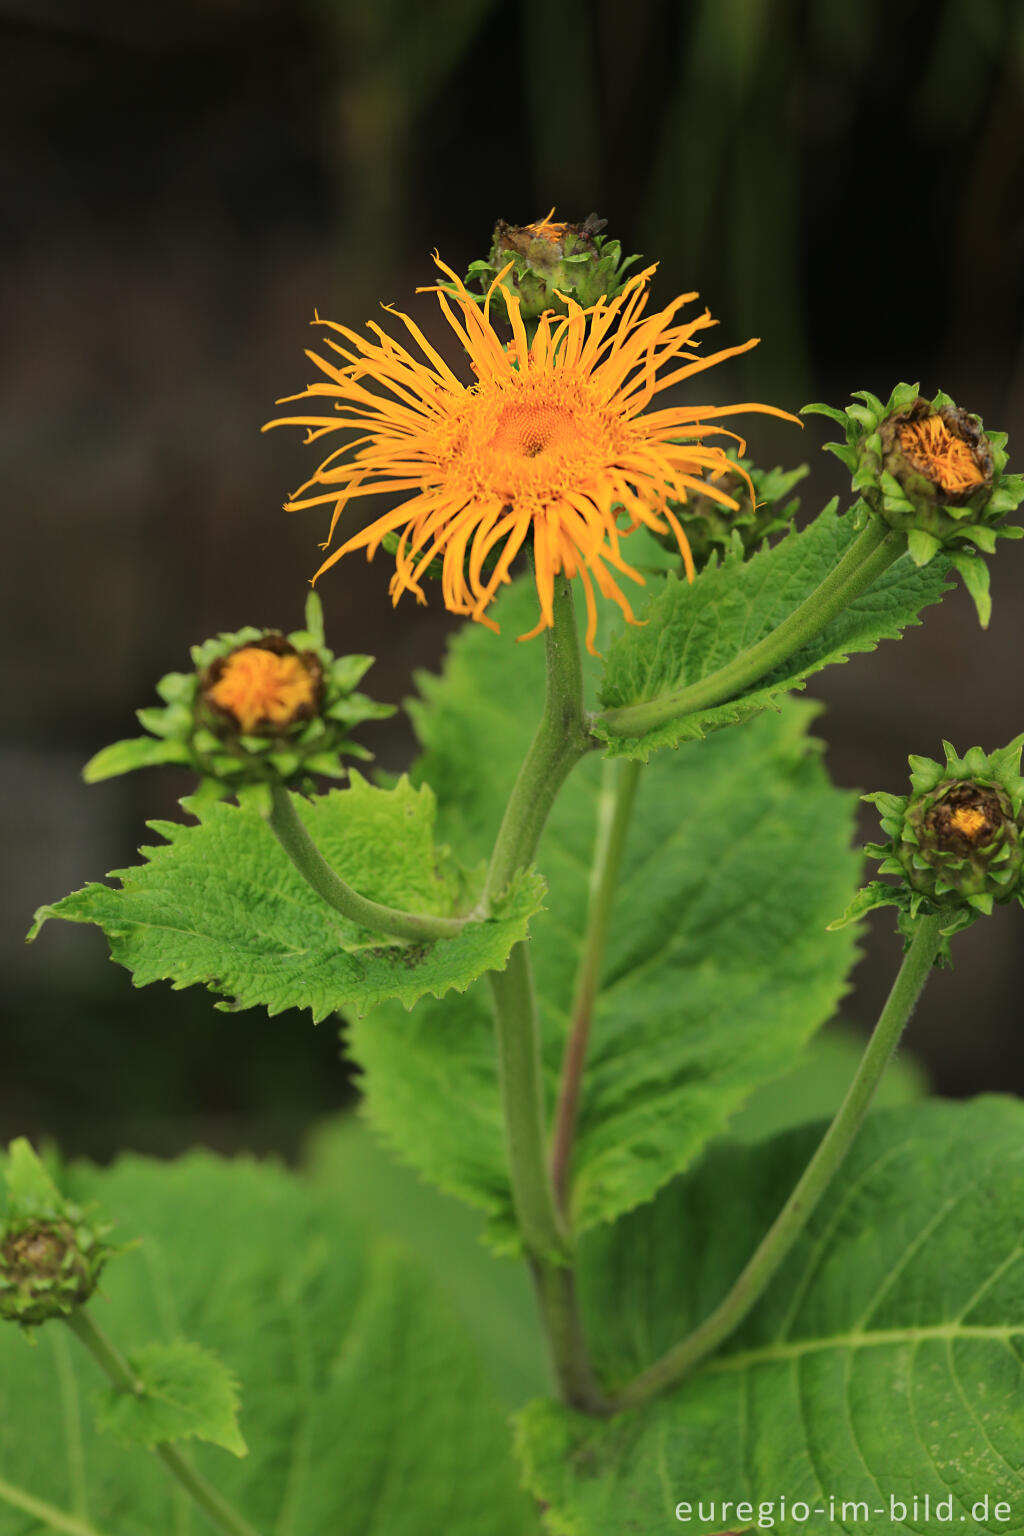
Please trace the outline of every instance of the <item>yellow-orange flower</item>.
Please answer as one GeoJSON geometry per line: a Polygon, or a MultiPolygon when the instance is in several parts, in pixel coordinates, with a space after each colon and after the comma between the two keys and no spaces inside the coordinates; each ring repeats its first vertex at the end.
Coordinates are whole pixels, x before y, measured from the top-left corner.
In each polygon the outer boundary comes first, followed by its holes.
{"type": "Polygon", "coordinates": [[[280,653],[256,646],[245,646],[235,651],[226,658],[215,682],[208,688],[206,696],[215,705],[233,715],[244,733],[250,734],[261,727],[290,725],[312,709],[315,696],[315,681],[299,654],[280,653]]]}
{"type": "Polygon", "coordinates": [[[418,355],[373,323],[374,342],[330,321],[326,345],[338,360],[306,353],[326,377],[291,399],[333,400],[335,415],[297,415],[267,423],[304,426],[309,443],[336,431],[359,434],[331,454],[286,504],[287,509],[334,504],[327,549],[342,511],[354,497],[403,492],[402,503],[350,538],[321,565],[314,580],[352,549],[364,548],[371,559],[387,533],[401,530],[390,589],[394,603],[406,590],[426,602],[420,579],[435,557],[442,558],[442,594],[448,609],[497,628],[485,612],[530,536],[541,619],[525,640],[552,624],[554,577],[559,572],[582,581],[588,614],[587,645],[592,651],[597,622],[593,587],[616,602],[629,622],[637,621],[613,573],[644,581],[622,556],[622,539],[639,526],[674,534],[691,580],[694,567],[685,535],[669,504],[695,489],[733,509],[737,503],[714,483],[731,465],[722,447],[705,443],[711,435],[744,441],[717,421],[745,410],[795,417],[760,404],[648,407],[658,393],[756,345],[756,339],[700,358],[698,333],[715,324],[708,311],[682,323],[675,316],[698,295],[683,294],[663,309],[645,315],[653,266],[627,281],[619,294],[585,309],[567,297],[564,314],[544,313],[529,340],[514,294],[498,274],[481,308],[453,271],[434,256],[450,283],[435,289],[442,310],[468,356],[476,378],[463,383],[409,317],[396,312],[422,356],[418,355]],[[504,345],[490,321],[490,303],[501,283],[513,335],[504,345]]]}
{"type": "Polygon", "coordinates": [[[949,494],[961,494],[984,482],[985,476],[976,461],[969,444],[951,431],[940,413],[935,413],[920,420],[911,422],[901,427],[898,434],[900,446],[914,467],[924,473],[949,494]]]}

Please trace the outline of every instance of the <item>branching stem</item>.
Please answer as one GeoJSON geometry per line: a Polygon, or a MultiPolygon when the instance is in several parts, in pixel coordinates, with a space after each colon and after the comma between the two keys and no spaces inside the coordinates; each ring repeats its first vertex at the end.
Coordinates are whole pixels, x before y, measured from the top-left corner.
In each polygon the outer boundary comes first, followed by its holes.
{"type": "Polygon", "coordinates": [[[811,1160],[776,1219],[724,1300],[697,1329],[631,1382],[612,1402],[615,1411],[639,1405],[681,1381],[731,1334],[755,1306],[797,1240],[853,1144],[885,1070],[935,961],[941,940],[939,916],[922,918],[845,1098],[811,1160]]]}
{"type": "Polygon", "coordinates": [[[323,857],[296,811],[292,797],[283,786],[276,782],[271,785],[272,798],[269,825],[291,861],[314,891],[351,922],[370,930],[416,942],[455,937],[471,919],[404,912],[361,896],[336,873],[323,857]]]}
{"type": "Polygon", "coordinates": [[[873,517],[821,585],[774,630],[716,671],[686,687],[646,701],[600,712],[595,719],[616,736],[639,737],[675,719],[725,703],[771,672],[814,637],[873,584],[882,573],[906,550],[906,534],[888,528],[879,518],[873,517]]]}
{"type": "MultiPolygon", "coordinates": [[[[191,1464],[173,1444],[162,1443],[154,1446],[154,1453],[172,1476],[189,1495],[213,1527],[224,1536],[259,1536],[255,1529],[239,1515],[191,1464]]],[[[144,1391],[143,1383],[135,1376],[128,1361],[94,1321],[84,1307],[78,1307],[63,1320],[90,1353],[118,1391],[137,1395],[144,1391]]]]}

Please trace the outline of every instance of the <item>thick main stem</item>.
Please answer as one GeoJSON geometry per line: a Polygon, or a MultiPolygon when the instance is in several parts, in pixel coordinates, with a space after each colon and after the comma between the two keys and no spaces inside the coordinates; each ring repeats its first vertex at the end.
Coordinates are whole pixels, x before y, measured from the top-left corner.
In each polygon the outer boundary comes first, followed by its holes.
{"type": "MultiPolygon", "coordinates": [[[[258,1536],[256,1530],[228,1504],[218,1492],[191,1465],[174,1445],[163,1443],[154,1446],[154,1452],[172,1476],[190,1496],[215,1529],[225,1536],[258,1536]]],[[[79,1341],[85,1346],[116,1388],[123,1393],[142,1395],[145,1386],[135,1375],[128,1361],[96,1324],[84,1307],[79,1307],[63,1319],[79,1341]]]]}
{"type": "Polygon", "coordinates": [[[269,825],[289,858],[313,890],[351,922],[370,930],[416,942],[455,937],[466,925],[468,919],[404,912],[361,896],[334,871],[317,848],[296,810],[291,795],[276,781],[271,787],[271,808],[269,825]]]}
{"type": "MultiPolygon", "coordinates": [[[[567,1404],[599,1414],[605,1407],[590,1363],[576,1299],[570,1238],[557,1204],[548,1165],[547,1126],[540,1031],[528,949],[526,942],[514,946],[504,971],[488,973],[494,1007],[495,1030],[510,1182],[517,1221],[535,1283],[538,1304],[559,1389],[567,1404]]],[[[512,790],[491,858],[485,900],[493,900],[534,857],[549,811],[574,764],[595,744],[587,734],[583,705],[582,672],[571,585],[562,574],[554,582],[553,626],[545,632],[547,669],[543,714],[512,790]]]]}
{"type": "Polygon", "coordinates": [[[746,1317],[765,1290],[800,1235],[852,1146],[890,1059],[931,970],[941,941],[939,916],[922,918],[845,1098],[809,1164],[773,1224],[724,1300],[695,1331],[630,1383],[613,1401],[615,1411],[637,1405],[681,1381],[698,1363],[712,1353],[746,1317]]]}
{"type": "Polygon", "coordinates": [[[595,719],[617,736],[639,736],[677,718],[723,703],[767,675],[821,631],[872,584],[906,549],[906,535],[888,528],[880,519],[873,516],[837,565],[810,597],[763,639],[708,676],[684,688],[635,704],[600,712],[595,719]]]}
{"type": "Polygon", "coordinates": [[[571,1160],[582,1081],[607,936],[631,814],[642,769],[640,761],[604,762],[590,887],[587,924],[563,1063],[552,1144],[551,1167],[556,1194],[563,1210],[567,1209],[571,1160]]]}
{"type": "Polygon", "coordinates": [[[545,630],[547,672],[543,714],[511,792],[492,853],[485,896],[488,901],[496,898],[520,869],[532,862],[548,815],[569,772],[584,755],[599,744],[588,732],[583,704],[582,668],[571,585],[562,574],[554,577],[553,626],[545,630]]]}

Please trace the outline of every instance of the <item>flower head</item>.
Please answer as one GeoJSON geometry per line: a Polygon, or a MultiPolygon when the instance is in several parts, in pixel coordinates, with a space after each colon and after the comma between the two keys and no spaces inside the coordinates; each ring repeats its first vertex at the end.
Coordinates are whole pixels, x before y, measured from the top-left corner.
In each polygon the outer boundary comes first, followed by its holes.
{"type": "Polygon", "coordinates": [[[857,392],[857,402],[842,412],[826,405],[808,405],[804,411],[827,415],[845,429],[846,443],[825,445],[852,471],[852,489],[862,497],[857,515],[864,519],[871,513],[907,535],[909,555],[920,567],[928,563],[943,549],[973,598],[982,627],[987,625],[991,610],[988,567],[981,556],[995,552],[998,539],[1024,537],[1020,525],[1005,525],[1005,516],[1024,500],[1024,477],[1006,474],[1006,434],[985,431],[981,419],[963,410],[941,391],[930,401],[919,395],[917,385],[900,383],[884,403],[868,391],[857,392]]]}
{"type": "Polygon", "coordinates": [[[946,938],[993,910],[993,904],[1017,900],[1024,906],[1024,780],[1020,773],[1024,734],[989,754],[974,746],[961,758],[948,742],[944,743],[945,762],[911,756],[910,796],[879,792],[863,797],[877,806],[887,842],[867,845],[866,853],[880,862],[880,874],[898,876],[898,886],[874,881],[858,894],[844,918],[830,926],[837,927],[881,905],[896,905],[900,911],[899,925],[907,938],[912,937],[919,915],[941,915],[946,938]]]}
{"type": "Polygon", "coordinates": [[[110,1226],[96,1223],[81,1207],[64,1200],[28,1142],[20,1137],[10,1145],[5,1171],[7,1212],[0,1226],[0,1319],[16,1322],[26,1329],[56,1317],[66,1317],[93,1294],[108,1259],[121,1250],[107,1242],[110,1226]]]}
{"type": "Polygon", "coordinates": [[[222,634],[192,649],[193,671],[167,674],[156,686],[164,705],[136,712],[149,735],[112,744],[102,750],[87,764],[83,774],[90,783],[158,762],[188,767],[200,776],[200,787],[188,806],[197,814],[207,803],[275,780],[301,784],[310,772],[338,779],[346,774],[342,756],[365,758],[373,755],[349,737],[352,729],[365,721],[390,716],[394,707],[377,703],[355,689],[372,662],[371,656],[337,656],[326,646],[320,597],[308,594],[305,628],[286,635],[253,627],[222,634]]]}
{"type": "Polygon", "coordinates": [[[683,295],[661,310],[646,314],[651,267],[626,282],[618,294],[585,307],[564,295],[562,315],[546,310],[529,338],[516,293],[502,283],[510,267],[498,272],[480,308],[455,273],[435,257],[448,282],[432,291],[473,366],[474,382],[463,383],[409,317],[398,315],[422,356],[373,324],[374,342],[332,322],[325,345],[335,358],[307,354],[326,377],[293,398],[332,402],[335,415],[296,415],[268,423],[304,426],[311,442],[338,430],[358,436],[331,454],[285,507],[334,506],[327,544],[351,499],[381,492],[405,494],[400,505],[345,541],[321,566],[314,579],[351,551],[364,548],[371,559],[387,534],[400,530],[390,594],[395,603],[405,591],[426,602],[421,580],[434,559],[440,557],[443,599],[450,610],[497,628],[485,613],[524,544],[531,544],[541,619],[526,640],[552,624],[554,575],[580,576],[588,609],[587,644],[592,651],[597,622],[594,589],[616,602],[629,622],[637,622],[616,577],[644,580],[622,555],[623,538],[642,524],[658,534],[672,529],[692,580],[693,564],[685,534],[670,505],[697,491],[728,508],[737,504],[715,481],[734,466],[710,436],[741,440],[717,420],[749,409],[796,419],[765,405],[647,407],[661,391],[757,344],[755,339],[701,358],[698,334],[715,323],[707,311],[681,323],[675,317],[696,295],[683,295]],[[504,344],[491,322],[491,306],[499,290],[512,327],[511,342],[504,344]]]}

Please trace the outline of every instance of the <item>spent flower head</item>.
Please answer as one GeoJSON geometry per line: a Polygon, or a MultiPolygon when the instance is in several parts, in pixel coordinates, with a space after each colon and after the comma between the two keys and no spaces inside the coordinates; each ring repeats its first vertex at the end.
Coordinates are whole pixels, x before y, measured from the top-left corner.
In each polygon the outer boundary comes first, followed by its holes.
{"type": "Polygon", "coordinates": [[[554,576],[580,577],[584,589],[589,649],[597,629],[594,588],[618,604],[628,622],[637,622],[617,576],[643,583],[643,575],[624,559],[625,538],[639,526],[674,535],[691,579],[694,561],[674,506],[696,491],[733,510],[737,499],[704,477],[731,468],[723,448],[706,440],[721,436],[746,445],[720,421],[740,412],[759,411],[794,420],[786,411],[758,404],[649,407],[659,393],[757,344],[754,340],[701,357],[700,333],[715,323],[707,311],[680,323],[676,314],[698,296],[686,294],[647,315],[652,267],[628,279],[615,294],[584,306],[571,296],[558,296],[559,311],[544,311],[529,336],[510,277],[515,262],[505,263],[479,305],[456,274],[435,256],[446,282],[432,290],[474,370],[472,382],[463,382],[410,318],[397,313],[421,356],[373,323],[374,342],[336,323],[327,323],[326,356],[307,353],[325,377],[294,398],[329,404],[334,414],[300,414],[268,423],[304,426],[309,443],[339,431],[350,435],[286,504],[287,510],[324,505],[334,508],[327,543],[352,499],[380,493],[402,493],[401,504],[347,539],[321,566],[313,580],[352,550],[365,549],[371,559],[389,534],[399,534],[390,589],[394,603],[407,591],[424,603],[423,577],[439,558],[443,601],[451,611],[497,628],[486,612],[523,545],[531,548],[541,617],[527,640],[552,624],[554,576]],[[499,336],[491,317],[499,298],[511,326],[511,341],[499,336]]]}
{"type": "Polygon", "coordinates": [[[293,783],[312,773],[339,779],[346,772],[341,757],[370,758],[369,750],[348,738],[351,729],[366,720],[391,716],[394,707],[376,703],[355,689],[374,659],[367,656],[335,656],[325,644],[320,599],[311,593],[306,606],[306,629],[288,634],[249,627],[219,636],[192,648],[193,671],[167,674],[156,686],[164,706],[136,711],[149,736],[113,743],[88,762],[83,774],[90,783],[155,763],[173,763],[192,768],[201,778],[201,788],[189,803],[194,812],[211,801],[274,779],[293,783]]]}
{"type": "Polygon", "coordinates": [[[69,1314],[93,1295],[108,1258],[122,1250],[107,1242],[110,1226],[96,1223],[83,1208],[63,1198],[26,1139],[17,1139],[8,1150],[5,1179],[7,1193],[6,1212],[0,1227],[0,1317],[28,1328],[69,1314]]]}
{"type": "Polygon", "coordinates": [[[841,411],[818,403],[804,408],[806,412],[826,415],[845,428],[846,443],[826,445],[852,473],[852,488],[862,496],[862,518],[873,513],[908,536],[908,551],[917,565],[924,566],[942,549],[946,551],[975,602],[982,627],[987,626],[991,611],[988,568],[981,555],[995,552],[997,539],[1024,537],[1024,527],[1003,525],[1004,518],[1024,500],[1024,476],[1006,474],[1006,433],[985,432],[981,418],[963,411],[941,390],[930,402],[919,394],[917,385],[899,384],[885,404],[868,391],[855,392],[856,403],[841,411]]]}
{"type": "Polygon", "coordinates": [[[837,927],[880,905],[896,905],[900,910],[900,929],[910,937],[921,914],[943,916],[942,933],[947,937],[991,912],[994,904],[1017,900],[1024,906],[1024,779],[1020,772],[1024,733],[1004,747],[989,754],[974,746],[961,758],[948,742],[944,742],[945,763],[911,755],[911,793],[906,797],[878,791],[863,798],[877,806],[888,842],[868,845],[865,852],[880,863],[879,873],[900,877],[898,886],[875,880],[860,893],[837,927]]]}
{"type": "Polygon", "coordinates": [[[607,222],[593,213],[582,223],[555,222],[553,208],[544,219],[519,227],[500,219],[495,226],[489,260],[472,262],[466,275],[466,290],[482,304],[500,274],[503,278],[494,295],[493,307],[505,319],[504,294],[506,287],[518,300],[523,321],[537,320],[546,310],[558,308],[569,297],[585,308],[615,296],[623,287],[627,270],[640,258],[635,255],[623,259],[619,242],[602,234],[607,222]],[[479,297],[471,291],[475,286],[480,289],[479,297]]]}

